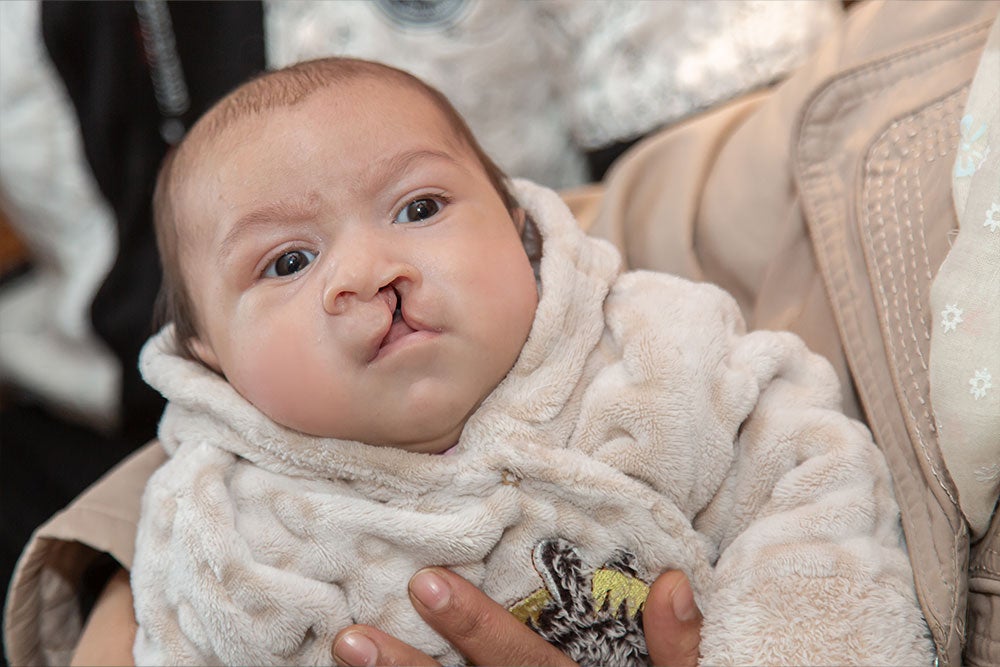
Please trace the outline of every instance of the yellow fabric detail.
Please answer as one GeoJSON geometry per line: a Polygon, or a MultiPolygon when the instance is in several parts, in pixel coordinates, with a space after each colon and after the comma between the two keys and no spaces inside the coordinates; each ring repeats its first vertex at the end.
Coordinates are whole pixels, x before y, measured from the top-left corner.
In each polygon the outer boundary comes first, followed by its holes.
{"type": "Polygon", "coordinates": [[[609,611],[615,612],[625,601],[628,618],[633,618],[643,607],[649,592],[649,587],[644,581],[615,570],[602,568],[595,571],[592,580],[592,594],[596,609],[600,609],[607,599],[609,611]]]}
{"type": "Polygon", "coordinates": [[[527,597],[509,608],[510,612],[523,623],[527,623],[529,618],[536,623],[541,612],[551,599],[549,592],[546,589],[542,588],[537,590],[527,597]]]}

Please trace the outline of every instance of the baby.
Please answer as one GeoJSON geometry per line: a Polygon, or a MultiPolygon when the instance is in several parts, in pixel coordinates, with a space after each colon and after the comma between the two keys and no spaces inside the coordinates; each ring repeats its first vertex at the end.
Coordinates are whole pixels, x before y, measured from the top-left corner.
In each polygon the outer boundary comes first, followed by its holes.
{"type": "Polygon", "coordinates": [[[447,662],[461,657],[419,619],[406,594],[407,579],[424,565],[449,565],[544,636],[583,664],[644,664],[641,612],[648,584],[667,568],[686,571],[704,616],[701,650],[704,663],[930,663],[933,651],[916,598],[886,467],[866,428],[840,414],[835,372],[791,334],[745,331],[735,302],[717,288],[651,272],[622,273],[619,255],[607,242],[584,236],[557,194],[526,182],[507,182],[442,94],[404,72],[361,60],[327,59],[298,64],[247,83],[208,111],[162,168],[154,203],[165,276],[161,301],[168,325],[143,349],[143,376],[169,400],[159,431],[170,458],[146,487],[132,579],[139,630],[134,653],[138,663],[327,664],[336,631],[355,622],[374,625],[447,662]]]}

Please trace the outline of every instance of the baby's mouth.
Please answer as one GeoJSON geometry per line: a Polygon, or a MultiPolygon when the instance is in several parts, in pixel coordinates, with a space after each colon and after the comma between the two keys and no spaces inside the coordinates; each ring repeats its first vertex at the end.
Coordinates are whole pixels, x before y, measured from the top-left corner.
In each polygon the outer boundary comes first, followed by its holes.
{"type": "Polygon", "coordinates": [[[397,290],[391,288],[395,296],[395,307],[391,323],[379,346],[380,351],[395,341],[415,331],[406,321],[402,308],[402,297],[397,290]]]}

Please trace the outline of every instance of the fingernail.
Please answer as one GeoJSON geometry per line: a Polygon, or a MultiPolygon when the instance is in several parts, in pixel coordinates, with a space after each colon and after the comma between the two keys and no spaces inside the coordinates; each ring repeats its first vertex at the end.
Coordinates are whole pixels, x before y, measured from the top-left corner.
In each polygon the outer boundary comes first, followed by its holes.
{"type": "Polygon", "coordinates": [[[410,582],[410,590],[413,596],[427,608],[432,611],[438,611],[442,609],[449,603],[451,591],[444,579],[432,569],[425,569],[416,573],[410,582]]]}
{"type": "Polygon", "coordinates": [[[688,581],[684,579],[674,590],[672,596],[672,605],[674,613],[678,620],[684,623],[688,622],[696,618],[698,612],[694,601],[693,592],[688,581]]]}
{"type": "Polygon", "coordinates": [[[335,643],[334,650],[334,656],[342,662],[353,667],[371,667],[375,665],[378,659],[378,650],[375,644],[366,636],[358,632],[348,632],[335,643]]]}

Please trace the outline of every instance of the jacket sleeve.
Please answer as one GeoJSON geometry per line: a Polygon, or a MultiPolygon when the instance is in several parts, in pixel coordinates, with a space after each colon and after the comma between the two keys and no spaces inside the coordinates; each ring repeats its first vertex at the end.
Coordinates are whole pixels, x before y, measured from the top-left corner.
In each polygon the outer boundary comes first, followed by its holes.
{"type": "Polygon", "coordinates": [[[929,664],[933,658],[927,629],[918,604],[887,467],[867,428],[842,414],[838,378],[829,363],[792,334],[767,331],[746,332],[736,302],[720,289],[661,274],[638,272],[623,276],[607,303],[608,329],[641,397],[660,396],[643,411],[657,410],[657,427],[635,441],[631,459],[645,463],[628,471],[672,498],[716,551],[710,582],[693,578],[697,601],[703,612],[702,657],[703,664],[929,664]]]}
{"type": "Polygon", "coordinates": [[[810,352],[799,338],[787,333],[759,331],[743,335],[735,328],[710,380],[711,394],[724,397],[731,388],[743,386],[748,396],[731,396],[728,404],[740,405],[740,399],[752,398],[748,412],[737,423],[720,410],[722,428],[732,431],[731,465],[711,501],[696,515],[693,525],[719,547],[712,592],[704,599],[703,661],[708,664],[929,664],[933,658],[929,635],[918,605],[887,466],[866,427],[842,414],[837,376],[825,359],[810,352]]]}

